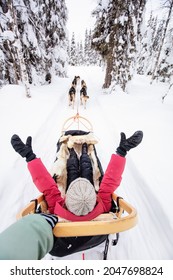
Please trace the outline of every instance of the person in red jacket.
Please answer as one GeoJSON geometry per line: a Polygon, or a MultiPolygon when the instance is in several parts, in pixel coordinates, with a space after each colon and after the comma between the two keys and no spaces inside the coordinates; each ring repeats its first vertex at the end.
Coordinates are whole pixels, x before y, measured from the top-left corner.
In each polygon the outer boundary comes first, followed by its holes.
{"type": "MultiPolygon", "coordinates": [[[[126,160],[125,156],[129,150],[136,147],[141,143],[143,136],[143,131],[136,131],[132,136],[126,139],[126,135],[122,132],[119,146],[116,151],[116,154],[112,154],[111,158],[101,182],[98,194],[96,194],[94,186],[88,179],[80,177],[69,183],[65,198],[62,197],[53,178],[42,163],[41,159],[37,158],[32,149],[32,140],[31,136],[28,137],[25,145],[18,135],[13,135],[11,139],[11,143],[16,152],[18,152],[23,157],[27,159],[28,167],[34,183],[39,191],[43,193],[47,202],[49,212],[71,221],[83,221],[92,220],[100,214],[105,212],[109,212],[111,208],[112,197],[112,193],[117,189],[120,184],[125,166],[126,160]]],[[[86,146],[83,146],[83,153],[87,158],[87,153],[86,146]]],[[[85,169],[86,165],[82,167],[85,169]]]]}

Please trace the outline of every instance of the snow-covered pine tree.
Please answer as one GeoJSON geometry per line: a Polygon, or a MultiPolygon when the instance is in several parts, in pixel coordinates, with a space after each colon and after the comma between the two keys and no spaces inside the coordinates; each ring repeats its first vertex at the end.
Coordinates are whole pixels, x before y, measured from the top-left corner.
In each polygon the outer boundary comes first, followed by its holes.
{"type": "Polygon", "coordinates": [[[39,23],[37,17],[37,10],[38,8],[35,1],[33,0],[29,1],[21,0],[17,0],[16,2],[15,0],[14,8],[16,12],[17,18],[17,27],[20,37],[21,44],[22,46],[23,57],[26,66],[30,84],[43,83],[44,72],[45,66],[43,61],[44,61],[40,51],[41,47],[40,37],[37,33],[40,35],[39,30],[39,23]]]}
{"type": "Polygon", "coordinates": [[[108,31],[106,27],[107,9],[108,3],[107,1],[103,2],[100,0],[97,7],[96,8],[92,13],[92,15],[96,18],[95,27],[93,31],[92,38],[91,46],[100,54],[103,60],[107,59],[105,58],[107,54],[108,50],[108,43],[106,40],[108,33],[108,31]]]}
{"type": "Polygon", "coordinates": [[[165,39],[164,45],[160,56],[160,60],[158,66],[157,73],[156,71],[157,78],[159,81],[166,82],[170,84],[172,84],[173,82],[173,47],[172,49],[173,41],[173,34],[172,30],[169,30],[165,39]]]}
{"type": "Polygon", "coordinates": [[[142,36],[138,42],[138,49],[136,65],[136,71],[138,74],[151,75],[151,74],[155,59],[155,55],[157,51],[158,45],[158,40],[160,37],[160,30],[162,33],[162,27],[161,29],[159,28],[158,30],[158,18],[153,16],[153,13],[151,12],[149,19],[147,23],[144,27],[142,36]]]}
{"type": "MultiPolygon", "coordinates": [[[[164,4],[163,8],[164,6],[167,10],[167,17],[166,15],[165,23],[163,27],[163,33],[161,37],[161,38],[157,55],[154,67],[152,71],[152,82],[156,77],[160,76],[163,71],[161,72],[159,68],[162,65],[160,64],[164,64],[165,61],[164,55],[169,56],[167,55],[171,53],[170,52],[168,45],[167,47],[166,38],[167,34],[169,30],[169,24],[171,20],[173,8],[173,0],[165,0],[163,6],[164,4]],[[166,46],[164,49],[164,44],[166,44],[166,46]]],[[[171,43],[171,50],[172,48],[172,41],[171,43]]],[[[163,65],[163,66],[164,67],[166,65],[163,65]]],[[[172,32],[171,33],[172,35],[172,32]]]]}
{"type": "Polygon", "coordinates": [[[125,90],[127,82],[132,78],[133,74],[135,61],[136,51],[136,43],[140,34],[140,28],[142,20],[142,17],[146,1],[147,0],[140,0],[136,1],[132,0],[127,0],[123,1],[117,0],[101,1],[100,1],[96,9],[93,13],[96,17],[96,26],[94,30],[93,36],[92,45],[96,50],[98,50],[102,57],[106,62],[106,71],[105,82],[103,86],[104,88],[108,88],[112,83],[120,85],[123,90],[125,90]]]}
{"type": "Polygon", "coordinates": [[[10,30],[10,26],[9,22],[11,22],[7,19],[8,7],[7,3],[1,0],[0,5],[0,14],[1,18],[0,23],[0,86],[5,85],[3,84],[13,83],[18,84],[19,76],[19,72],[16,54],[13,46],[14,40],[15,42],[14,33],[10,30]]]}
{"type": "Polygon", "coordinates": [[[76,44],[76,65],[79,66],[80,65],[79,58],[79,50],[80,46],[78,41],[76,44]]]}
{"type": "MultiPolygon", "coordinates": [[[[65,4],[65,0],[45,0],[47,1],[39,0],[40,1],[34,0],[14,0],[7,1],[9,7],[10,1],[12,1],[14,10],[16,15],[17,25],[16,29],[19,35],[20,41],[22,48],[22,53],[30,83],[37,84],[44,84],[47,76],[53,74],[60,76],[66,76],[67,54],[66,21],[67,19],[67,9],[65,4]]],[[[6,74],[4,75],[5,79],[2,83],[15,83],[22,78],[20,74],[20,69],[18,61],[16,57],[17,55],[14,47],[12,44],[12,40],[7,39],[0,40],[1,60],[5,57],[5,68],[6,74]]],[[[9,30],[14,33],[12,29],[15,24],[9,11],[8,13],[3,15],[4,20],[0,20],[0,25],[4,35],[6,35],[9,30]]],[[[15,34],[12,35],[15,39],[15,34]]]]}
{"type": "Polygon", "coordinates": [[[28,78],[28,74],[25,61],[24,58],[22,46],[21,42],[20,35],[18,28],[18,19],[17,12],[13,4],[13,2],[14,1],[10,0],[8,2],[8,7],[10,18],[9,27],[10,25],[10,29],[13,33],[14,35],[14,39],[13,43],[11,40],[12,46],[12,50],[13,48],[14,55],[17,59],[17,63],[14,59],[14,68],[16,72],[17,70],[18,67],[19,75],[19,79],[25,86],[26,95],[27,97],[31,97],[30,92],[29,82],[28,78]]]}
{"type": "MultiPolygon", "coordinates": [[[[150,63],[148,63],[147,75],[152,75],[153,71],[153,70],[155,66],[159,51],[160,47],[161,39],[163,35],[164,26],[165,24],[165,20],[163,19],[164,20],[159,20],[157,24],[154,27],[152,39],[152,41],[147,43],[150,47],[150,51],[151,50],[148,58],[146,59],[150,61],[150,63]]],[[[146,63],[147,65],[147,60],[146,63]]]]}
{"type": "Polygon", "coordinates": [[[90,46],[90,40],[88,30],[86,29],[85,33],[84,48],[84,63],[85,65],[89,65],[90,64],[90,60],[89,53],[91,47],[90,46]]]}
{"type": "Polygon", "coordinates": [[[34,0],[26,1],[28,0],[23,0],[25,8],[21,9],[20,7],[16,8],[19,14],[20,22],[19,30],[21,35],[23,45],[23,49],[25,49],[25,54],[29,74],[31,83],[39,83],[43,84],[48,74],[54,74],[60,76],[65,76],[66,72],[67,42],[65,25],[67,20],[67,11],[64,0],[49,0],[45,1],[41,0],[40,1],[34,0]],[[28,16],[24,16],[24,14],[27,10],[28,16]]]}
{"type": "Polygon", "coordinates": [[[126,1],[118,1],[119,5],[119,10],[116,11],[116,7],[114,7],[116,12],[115,27],[114,25],[115,31],[114,39],[115,41],[115,45],[113,51],[113,63],[112,80],[115,85],[119,85],[125,92],[127,83],[131,80],[135,71],[136,58],[136,54],[138,50],[138,41],[140,41],[141,35],[141,25],[142,25],[144,9],[145,9],[146,0],[138,1],[128,0],[126,1]]]}
{"type": "Polygon", "coordinates": [[[112,57],[113,51],[113,45],[109,39],[110,31],[108,26],[109,16],[108,18],[108,13],[109,1],[104,1],[100,0],[97,7],[96,8],[92,13],[96,18],[95,28],[94,28],[92,36],[92,41],[91,45],[101,56],[107,67],[106,70],[106,78],[105,76],[106,83],[104,83],[104,87],[109,87],[111,83],[112,78],[111,73],[112,73],[113,61],[113,55],[112,57]]]}
{"type": "Polygon", "coordinates": [[[83,65],[84,58],[84,54],[82,41],[79,42],[81,43],[78,43],[77,55],[78,59],[78,65],[83,65]]]}
{"type": "Polygon", "coordinates": [[[151,75],[152,77],[151,83],[155,79],[172,84],[173,67],[173,63],[172,59],[173,55],[172,51],[173,35],[173,31],[171,18],[172,6],[172,0],[168,1],[164,1],[164,7],[166,10],[166,14],[164,10],[164,16],[158,19],[158,15],[154,16],[152,12],[148,21],[143,35],[143,39],[141,41],[141,50],[138,54],[138,64],[137,73],[142,74],[151,75]]]}
{"type": "Polygon", "coordinates": [[[67,8],[65,2],[65,0],[50,0],[47,4],[46,10],[49,10],[45,24],[46,24],[48,18],[50,18],[50,24],[47,30],[46,42],[48,36],[50,40],[50,43],[47,48],[47,52],[51,51],[52,59],[52,66],[54,73],[60,77],[64,77],[66,76],[67,66],[67,49],[68,45],[67,32],[66,26],[67,18],[67,8]]]}
{"type": "Polygon", "coordinates": [[[87,54],[89,61],[89,65],[100,65],[100,62],[101,58],[98,52],[97,52],[91,47],[92,41],[92,33],[91,28],[88,33],[88,41],[87,54]]]}
{"type": "Polygon", "coordinates": [[[69,61],[70,65],[74,66],[77,65],[77,53],[76,48],[75,35],[73,31],[72,35],[70,49],[70,57],[69,61]]]}
{"type": "Polygon", "coordinates": [[[83,45],[83,41],[77,42],[75,40],[75,33],[73,32],[71,41],[71,45],[69,47],[69,60],[71,65],[100,65],[100,57],[97,52],[93,49],[91,47],[91,39],[92,35],[91,34],[91,30],[88,31],[86,28],[84,40],[84,44],[83,45]]]}

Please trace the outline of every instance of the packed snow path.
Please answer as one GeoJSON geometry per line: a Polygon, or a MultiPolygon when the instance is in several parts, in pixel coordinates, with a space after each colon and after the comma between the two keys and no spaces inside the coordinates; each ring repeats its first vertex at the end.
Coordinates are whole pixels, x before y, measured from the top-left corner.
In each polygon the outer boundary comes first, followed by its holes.
{"type": "MultiPolygon", "coordinates": [[[[54,104],[51,109],[47,108],[48,113],[44,117],[37,130],[33,131],[33,149],[37,156],[42,158],[42,159],[48,170],[55,158],[56,144],[60,136],[62,125],[67,118],[73,116],[78,110],[80,115],[89,119],[93,126],[95,136],[99,139],[99,143],[96,148],[104,170],[108,164],[111,154],[115,151],[120,139],[120,132],[123,131],[129,136],[137,129],[143,129],[143,125],[136,127],[140,122],[131,124],[124,116],[128,113],[128,106],[124,103],[118,103],[122,99],[117,99],[117,103],[112,104],[108,103],[109,94],[104,94],[102,88],[104,73],[98,68],[71,68],[69,74],[69,78],[59,79],[52,85],[47,86],[47,90],[54,93],[54,104]],[[78,85],[76,105],[74,109],[68,106],[68,92],[72,79],[76,74],[86,81],[88,88],[88,94],[90,97],[87,104],[87,110],[80,106],[79,97],[79,85],[78,85]],[[124,111],[121,109],[125,107],[124,111]]],[[[126,158],[128,158],[121,185],[118,190],[118,194],[130,203],[137,209],[139,221],[136,227],[128,231],[121,233],[118,245],[114,247],[110,246],[108,259],[173,259],[173,243],[172,239],[173,233],[169,218],[165,214],[165,210],[159,200],[153,187],[149,182],[151,175],[146,179],[142,172],[140,165],[140,156],[142,162],[142,151],[144,148],[142,143],[136,150],[130,151],[126,158]]],[[[1,230],[13,222],[17,213],[32,199],[36,197],[38,193],[32,182],[24,160],[14,153],[11,163],[10,161],[8,168],[4,173],[9,180],[1,180],[1,199],[3,203],[1,210],[1,230]]],[[[81,259],[81,253],[66,257],[69,259],[81,259]]],[[[93,255],[89,251],[85,253],[85,259],[92,259],[93,255]]],[[[32,130],[28,130],[28,136],[32,130]]],[[[13,131],[13,133],[18,133],[18,131],[13,131]]],[[[97,258],[102,258],[99,254],[97,258]]],[[[11,135],[9,133],[9,142],[11,135]]],[[[154,182],[156,186],[158,182],[154,182]]],[[[20,135],[24,141],[23,136],[20,135]]]]}

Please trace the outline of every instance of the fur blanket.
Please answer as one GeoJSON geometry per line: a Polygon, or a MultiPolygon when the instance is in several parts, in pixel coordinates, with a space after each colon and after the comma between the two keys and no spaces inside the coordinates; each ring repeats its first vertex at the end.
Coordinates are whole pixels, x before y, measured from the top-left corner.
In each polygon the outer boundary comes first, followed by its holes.
{"type": "Polygon", "coordinates": [[[79,135],[75,136],[69,135],[63,135],[60,139],[59,141],[61,145],[59,150],[56,155],[56,159],[50,171],[51,174],[56,180],[57,185],[63,197],[65,196],[67,179],[67,169],[66,171],[67,159],[68,159],[70,154],[68,148],[72,148],[73,147],[77,154],[80,159],[80,157],[83,143],[87,143],[88,145],[88,154],[91,160],[93,169],[93,173],[94,185],[97,192],[99,188],[99,179],[101,175],[100,171],[98,167],[97,160],[94,150],[94,145],[98,143],[96,139],[93,135],[93,133],[90,133],[86,135],[79,135]]]}

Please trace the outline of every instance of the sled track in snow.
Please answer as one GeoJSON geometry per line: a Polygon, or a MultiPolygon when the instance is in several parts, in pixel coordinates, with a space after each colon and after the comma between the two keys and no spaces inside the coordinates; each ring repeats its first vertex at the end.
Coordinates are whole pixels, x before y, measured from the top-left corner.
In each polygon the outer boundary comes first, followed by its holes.
{"type": "MultiPolygon", "coordinates": [[[[137,209],[139,221],[137,227],[140,232],[140,236],[141,242],[145,242],[147,249],[148,259],[173,259],[173,242],[172,238],[173,234],[173,230],[167,217],[167,213],[165,213],[160,202],[158,200],[154,194],[154,190],[151,192],[152,186],[148,185],[145,179],[140,173],[138,168],[132,160],[133,156],[129,154],[128,157],[125,172],[123,176],[122,183],[118,191],[122,196],[123,192],[125,196],[124,198],[132,204],[137,209]],[[143,217],[148,217],[147,220],[143,217]],[[150,242],[153,240],[154,235],[154,242],[150,242]]],[[[110,127],[114,126],[113,120],[108,118],[108,113],[107,115],[104,106],[100,106],[100,110],[104,116],[105,122],[109,123],[110,127]]],[[[139,252],[140,259],[142,257],[142,253],[139,252]]],[[[119,132],[117,131],[118,140],[121,136],[118,136],[119,132]]]]}

